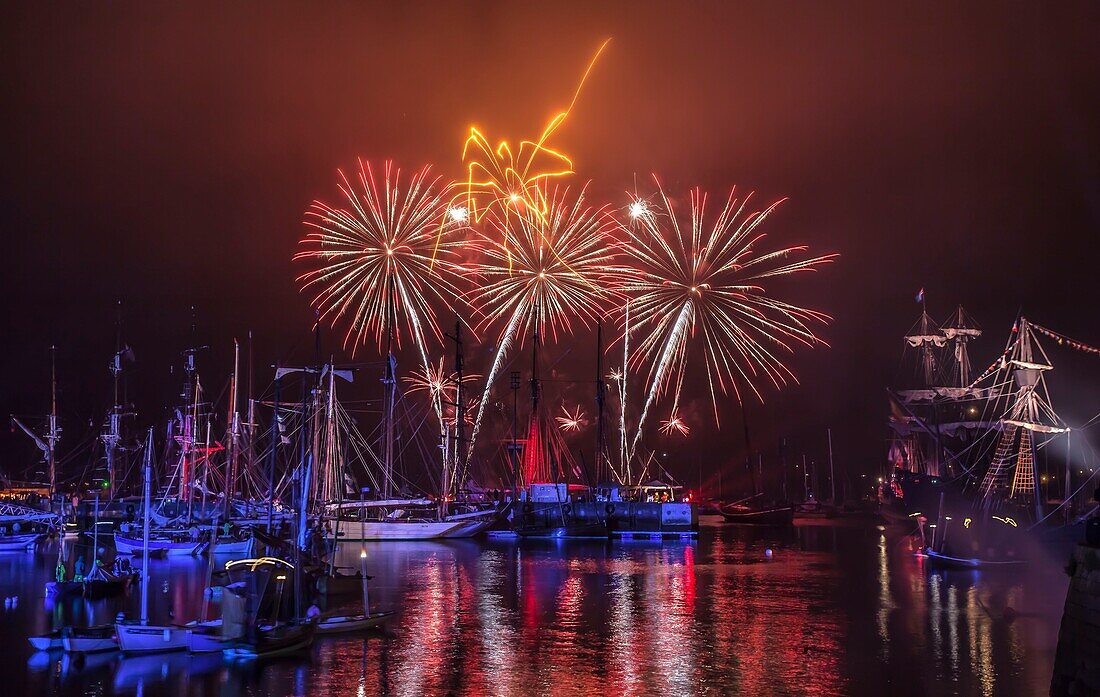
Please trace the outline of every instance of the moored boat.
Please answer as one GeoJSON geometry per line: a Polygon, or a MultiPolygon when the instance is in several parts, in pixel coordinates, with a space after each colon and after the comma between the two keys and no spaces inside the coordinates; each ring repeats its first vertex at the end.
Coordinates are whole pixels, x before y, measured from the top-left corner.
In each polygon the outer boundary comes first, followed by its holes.
{"type": "MultiPolygon", "coordinates": [[[[159,555],[176,556],[195,556],[201,552],[206,543],[202,541],[178,539],[167,537],[151,537],[148,541],[148,554],[155,556],[159,555]]],[[[138,555],[144,554],[145,544],[144,539],[131,537],[116,532],[114,536],[117,554],[138,555]]]]}
{"type": "Polygon", "coordinates": [[[719,508],[720,513],[726,521],[731,523],[778,526],[791,525],[794,520],[794,506],[789,504],[785,505],[758,506],[746,504],[728,504],[719,508]]]}
{"type": "Polygon", "coordinates": [[[88,627],[70,627],[63,630],[62,642],[64,650],[71,653],[95,653],[111,651],[115,651],[119,648],[114,625],[99,625],[88,627]]]}
{"type": "Polygon", "coordinates": [[[126,654],[141,653],[154,653],[184,650],[188,649],[190,630],[183,627],[168,625],[150,625],[137,622],[120,622],[115,624],[119,648],[126,654]]]}
{"type": "Polygon", "coordinates": [[[303,620],[294,622],[257,626],[251,639],[242,638],[231,641],[223,651],[225,657],[241,660],[252,660],[275,657],[290,654],[307,648],[312,644],[317,628],[316,622],[311,620],[303,620]]]}
{"type": "Polygon", "coordinates": [[[35,650],[40,651],[47,651],[61,649],[63,648],[63,636],[61,630],[56,630],[47,634],[28,637],[28,641],[35,650]]]}
{"type": "Polygon", "coordinates": [[[378,612],[368,615],[360,614],[344,615],[340,614],[334,615],[323,615],[318,619],[316,633],[322,635],[356,632],[381,626],[394,612],[378,612]]]}

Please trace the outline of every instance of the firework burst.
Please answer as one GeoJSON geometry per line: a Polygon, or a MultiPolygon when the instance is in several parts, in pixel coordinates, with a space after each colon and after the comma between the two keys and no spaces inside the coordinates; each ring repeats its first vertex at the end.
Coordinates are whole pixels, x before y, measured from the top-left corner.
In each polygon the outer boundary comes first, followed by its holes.
{"type": "Polygon", "coordinates": [[[836,255],[799,258],[808,248],[799,245],[764,252],[765,234],[757,230],[782,201],[758,211],[747,211],[751,194],[740,200],[733,189],[713,223],[706,219],[706,196],[698,189],[692,190],[687,216],[675,210],[656,178],[658,201],[637,210],[627,231],[629,239],[624,248],[635,271],[624,281],[623,290],[630,298],[631,319],[624,332],[638,336],[631,363],[649,366],[649,388],[631,450],[637,445],[650,408],[660,394],[672,393],[672,413],[676,415],[692,343],[700,345],[717,421],[719,392],[742,399],[741,384],[760,397],[759,382],[766,381],[778,388],[797,378],[783,360],[797,345],[814,346],[823,343],[810,326],[828,322],[828,315],[778,300],[764,286],[767,280],[811,270],[831,261],[836,255]]]}
{"type": "Polygon", "coordinates": [[[300,242],[301,250],[293,257],[314,267],[297,277],[303,292],[314,292],[312,303],[320,318],[334,325],[345,318],[349,325],[344,337],[344,346],[354,349],[372,339],[382,351],[391,338],[400,346],[402,324],[419,353],[427,371],[428,337],[441,338],[434,305],[449,308],[458,295],[456,267],[451,260],[455,244],[453,231],[466,224],[449,214],[444,197],[450,188],[425,167],[409,177],[407,185],[402,182],[400,169],[386,161],[379,178],[370,163],[360,162],[355,184],[340,170],[341,206],[314,200],[305,215],[305,223],[311,230],[300,242]],[[454,225],[444,225],[447,232],[436,244],[441,221],[453,220],[454,225]],[[437,249],[442,256],[432,265],[437,249]]]}
{"type": "MultiPolygon", "coordinates": [[[[411,375],[403,378],[410,393],[426,392],[434,409],[439,413],[443,414],[447,425],[455,426],[457,421],[456,408],[459,380],[456,372],[447,370],[444,366],[444,361],[441,357],[436,363],[430,363],[413,371],[411,375]]],[[[472,424],[472,414],[476,412],[479,401],[475,398],[464,398],[465,407],[463,411],[464,417],[463,422],[467,425],[472,424]]],[[[461,381],[466,391],[467,385],[481,379],[479,374],[464,374],[461,381]]]]}
{"type": "Polygon", "coordinates": [[[561,407],[563,414],[554,418],[563,432],[576,432],[582,429],[587,423],[587,418],[581,409],[579,405],[571,413],[564,403],[561,407]]]}
{"type": "Polygon", "coordinates": [[[661,422],[660,427],[660,432],[666,435],[671,435],[675,433],[681,435],[686,436],[690,434],[690,429],[680,417],[676,416],[672,416],[667,420],[661,422]]]}
{"type": "Polygon", "coordinates": [[[599,320],[611,299],[617,297],[613,288],[623,272],[616,264],[619,246],[613,235],[620,226],[607,207],[594,209],[585,205],[584,189],[574,201],[570,202],[567,188],[553,190],[546,197],[548,205],[545,216],[491,216],[489,230],[481,232],[481,250],[485,261],[476,267],[483,281],[470,295],[472,304],[483,314],[478,330],[497,324],[503,325],[494,359],[488,374],[471,441],[471,447],[478,434],[489,391],[513,342],[523,343],[528,332],[536,332],[556,342],[560,333],[572,333],[574,321],[587,327],[599,320]]]}

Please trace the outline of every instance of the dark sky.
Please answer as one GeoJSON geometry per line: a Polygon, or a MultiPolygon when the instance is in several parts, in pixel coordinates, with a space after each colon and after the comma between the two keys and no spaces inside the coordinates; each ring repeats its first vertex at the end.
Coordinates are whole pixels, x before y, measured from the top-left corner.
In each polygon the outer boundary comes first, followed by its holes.
{"type": "MultiPolygon", "coordinates": [[[[72,3],[5,3],[0,11],[0,54],[4,116],[0,219],[4,240],[0,409],[21,414],[44,414],[49,375],[47,345],[58,343],[67,447],[78,443],[109,401],[106,362],[114,347],[115,302],[122,299],[127,339],[140,358],[130,382],[145,424],[160,420],[179,383],[168,371],[189,339],[194,304],[210,383],[220,385],[229,369],[232,337],[255,331],[257,366],[309,356],[311,312],[295,285],[291,258],[309,200],[333,196],[336,167],[390,157],[410,168],[433,162],[440,173],[458,177],[461,140],[470,122],[509,138],[531,135],[570,97],[581,69],[602,38],[614,37],[558,139],[595,195],[622,206],[622,191],[656,171],[672,191],[699,185],[719,195],[734,184],[768,199],[791,198],[767,224],[775,240],[842,254],[838,264],[789,288],[790,297],[833,314],[836,322],[823,333],[833,348],[797,355],[792,363],[803,384],[748,411],[757,446],[773,450],[776,434],[788,435],[792,451],[822,458],[825,427],[833,426],[838,463],[869,472],[884,458],[884,386],[898,379],[902,336],[919,312],[912,295],[923,285],[937,319],[961,301],[988,333],[973,349],[979,370],[998,354],[1017,311],[1069,335],[1100,345],[1097,232],[1100,227],[1100,5],[1093,3],[624,3],[592,8],[589,3],[72,3]]],[[[719,435],[701,425],[671,462],[682,473],[733,461],[742,441],[736,408],[726,407],[719,435]]],[[[1067,419],[1080,423],[1099,410],[1097,360],[1056,353],[1067,419]]],[[[0,442],[4,468],[17,473],[35,458],[24,438],[4,433],[0,442]]]]}

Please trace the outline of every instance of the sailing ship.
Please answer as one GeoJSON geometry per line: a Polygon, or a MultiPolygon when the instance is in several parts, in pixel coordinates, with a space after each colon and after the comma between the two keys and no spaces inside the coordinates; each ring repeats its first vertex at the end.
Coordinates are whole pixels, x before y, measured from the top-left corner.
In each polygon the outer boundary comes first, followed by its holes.
{"type": "MultiPolygon", "coordinates": [[[[1073,521],[1073,473],[1068,455],[1071,430],[1053,407],[1045,379],[1054,366],[1039,340],[1040,334],[1055,338],[1060,343],[1089,348],[1019,316],[1014,324],[1003,352],[976,378],[970,374],[967,343],[981,335],[960,307],[938,335],[923,331],[906,339],[921,352],[925,379],[934,379],[938,349],[947,349],[950,368],[939,373],[953,379],[953,384],[891,393],[891,425],[895,435],[890,449],[891,473],[883,489],[883,513],[918,529],[923,538],[922,555],[931,563],[966,568],[1013,566],[1023,562],[1028,533],[1073,521]],[[1049,463],[1040,477],[1038,453],[1057,439],[1064,439],[1067,455],[1064,475],[1049,463]],[[1055,490],[1058,477],[1063,477],[1063,492],[1055,490]]],[[[919,328],[926,331],[930,325],[922,319],[919,328]]]]}

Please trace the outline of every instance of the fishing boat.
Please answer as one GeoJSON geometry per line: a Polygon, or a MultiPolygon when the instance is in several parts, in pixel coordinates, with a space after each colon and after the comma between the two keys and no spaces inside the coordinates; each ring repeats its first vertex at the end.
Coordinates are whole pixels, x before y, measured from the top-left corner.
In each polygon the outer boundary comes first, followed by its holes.
{"type": "Polygon", "coordinates": [[[64,650],[71,653],[97,653],[118,650],[119,646],[114,625],[100,625],[80,628],[70,627],[63,630],[62,642],[64,650]]]}
{"type": "Polygon", "coordinates": [[[140,619],[136,621],[118,620],[115,626],[119,648],[125,653],[155,653],[184,650],[189,646],[189,629],[174,625],[150,625],[148,621],[149,553],[148,546],[150,542],[151,480],[153,433],[150,428],[145,446],[146,450],[144,460],[144,494],[145,508],[143,539],[141,604],[140,619]]]}
{"type": "Polygon", "coordinates": [[[746,503],[731,503],[719,507],[719,512],[727,522],[739,524],[782,526],[794,524],[794,506],[790,504],[766,505],[754,505],[746,503]]]}

